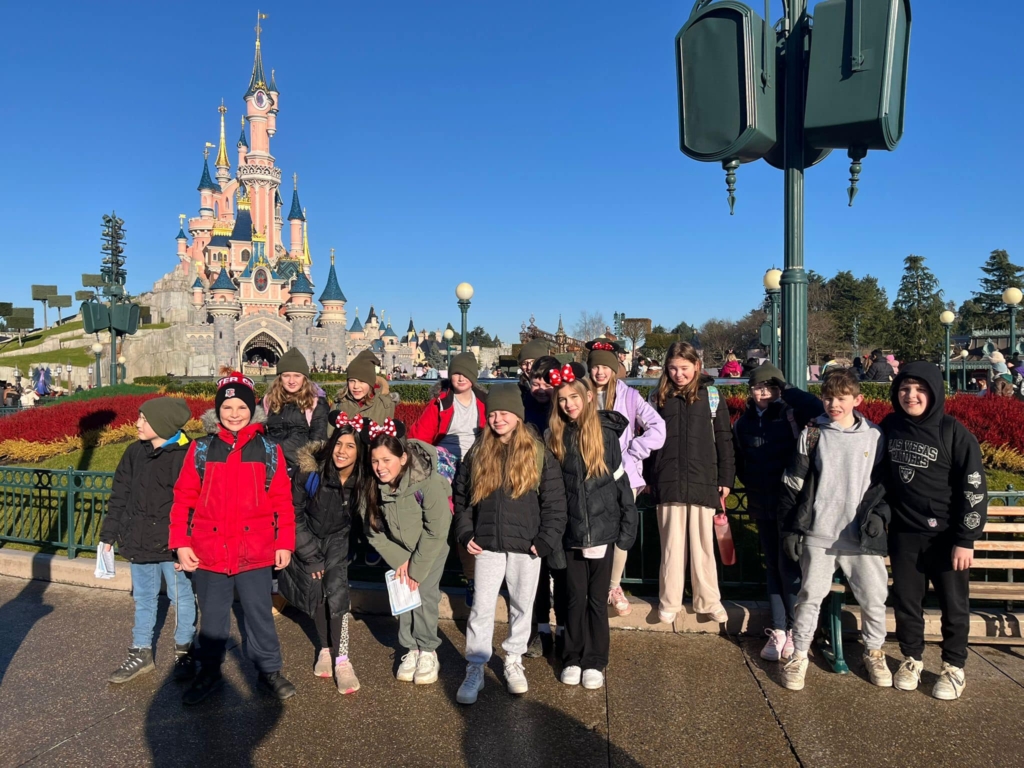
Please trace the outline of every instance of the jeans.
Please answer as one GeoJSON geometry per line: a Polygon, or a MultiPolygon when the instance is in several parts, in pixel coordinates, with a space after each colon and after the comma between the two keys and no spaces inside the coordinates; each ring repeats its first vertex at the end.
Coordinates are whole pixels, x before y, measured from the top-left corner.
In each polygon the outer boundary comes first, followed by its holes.
{"type": "Polygon", "coordinates": [[[132,593],[135,604],[135,621],[133,629],[133,648],[152,648],[157,615],[159,591],[162,579],[166,586],[167,595],[175,609],[175,627],[174,638],[177,645],[191,644],[195,634],[196,616],[196,603],[191,582],[184,571],[175,571],[172,562],[144,564],[130,564],[132,583],[132,593]]]}
{"type": "Polygon", "coordinates": [[[795,607],[801,584],[800,565],[792,560],[781,551],[778,524],[776,520],[765,520],[757,519],[756,523],[762,549],[765,559],[767,588],[772,618],[772,628],[776,630],[793,630],[795,607]]]}

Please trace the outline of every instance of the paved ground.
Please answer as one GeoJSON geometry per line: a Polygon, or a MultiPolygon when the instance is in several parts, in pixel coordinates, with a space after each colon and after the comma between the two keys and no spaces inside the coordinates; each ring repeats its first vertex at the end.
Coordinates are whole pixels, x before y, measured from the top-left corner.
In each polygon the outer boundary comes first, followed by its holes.
{"type": "MultiPolygon", "coordinates": [[[[462,674],[463,630],[453,622],[443,623],[442,680],[435,686],[418,687],[394,681],[396,632],[394,620],[377,618],[352,623],[352,655],[363,689],[353,696],[340,697],[330,682],[312,677],[313,648],[306,623],[289,614],[277,621],[286,655],[286,673],[299,687],[299,696],[282,704],[255,690],[255,674],[235,646],[225,667],[229,685],[197,711],[180,706],[181,687],[169,679],[171,626],[164,626],[157,652],[159,671],[117,688],[103,681],[123,657],[130,636],[131,602],[127,594],[0,577],[0,765],[190,766],[554,766],[963,766],[1018,766],[1024,763],[1024,651],[1007,649],[973,648],[965,697],[957,703],[936,702],[925,693],[875,689],[866,682],[855,643],[847,647],[854,674],[840,677],[813,663],[804,693],[781,690],[774,666],[758,659],[759,639],[614,631],[607,689],[594,692],[562,686],[548,660],[527,661],[531,692],[512,699],[498,683],[499,666],[493,661],[478,704],[468,709],[453,702],[462,674]]],[[[938,661],[937,649],[928,648],[925,684],[929,690],[938,661]]]]}

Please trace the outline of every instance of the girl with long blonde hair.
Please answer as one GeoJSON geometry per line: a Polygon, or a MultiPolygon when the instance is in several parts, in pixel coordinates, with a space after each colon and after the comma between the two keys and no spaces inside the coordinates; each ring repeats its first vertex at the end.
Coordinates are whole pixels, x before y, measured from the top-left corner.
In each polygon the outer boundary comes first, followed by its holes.
{"type": "Polygon", "coordinates": [[[525,411],[519,389],[515,384],[494,385],[487,394],[487,426],[460,466],[453,489],[455,539],[475,558],[475,597],[467,626],[466,641],[467,673],[456,697],[460,704],[473,704],[484,684],[484,668],[492,654],[495,603],[503,580],[507,585],[509,597],[509,633],[502,645],[505,652],[504,673],[507,690],[513,694],[524,694],[528,689],[522,658],[527,649],[532,623],[532,609],[540,574],[541,559],[561,549],[566,517],[566,502],[561,470],[553,455],[524,422],[525,411]]]}
{"type": "Polygon", "coordinates": [[[262,402],[266,417],[265,430],[268,438],[281,446],[289,469],[289,476],[293,476],[298,465],[299,451],[310,442],[327,440],[328,434],[328,417],[329,409],[323,392],[309,377],[309,366],[303,355],[293,347],[282,355],[277,364],[278,374],[268,387],[262,402]]]}
{"type": "Polygon", "coordinates": [[[653,453],[649,462],[648,486],[655,498],[662,551],[659,584],[659,619],[671,625],[682,608],[684,581],[688,557],[694,611],[720,623],[728,620],[719,592],[714,550],[714,515],[719,508],[723,509],[734,482],[735,464],[730,416],[724,398],[720,398],[711,378],[703,373],[701,357],[689,343],[677,342],[669,346],[658,387],[650,394],[651,403],[664,421],[666,430],[664,447],[653,453]]]}
{"type": "Polygon", "coordinates": [[[578,363],[549,371],[548,381],[554,388],[554,404],[547,434],[548,445],[561,467],[567,496],[568,520],[563,540],[567,602],[562,683],[596,689],[604,686],[604,669],[608,664],[609,629],[605,605],[609,589],[614,549],[627,550],[634,544],[638,523],[638,514],[622,458],[619,439],[626,426],[626,418],[614,411],[598,410],[593,386],[586,378],[586,368],[578,363]]]}

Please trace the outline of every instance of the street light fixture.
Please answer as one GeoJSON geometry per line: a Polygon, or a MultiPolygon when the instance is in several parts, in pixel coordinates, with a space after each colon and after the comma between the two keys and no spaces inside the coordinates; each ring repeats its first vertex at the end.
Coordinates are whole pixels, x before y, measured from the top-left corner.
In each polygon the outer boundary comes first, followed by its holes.
{"type": "Polygon", "coordinates": [[[951,327],[955,320],[955,313],[949,310],[944,310],[939,317],[941,323],[944,327],[945,335],[945,350],[944,355],[945,381],[946,389],[949,390],[950,384],[950,376],[951,356],[950,339],[951,327]]]}
{"type": "Polygon", "coordinates": [[[126,358],[123,354],[117,357],[117,361],[119,368],[119,375],[123,384],[126,379],[126,358]]]}
{"type": "Polygon", "coordinates": [[[960,353],[961,363],[962,361],[961,372],[961,391],[966,391],[967,386],[966,373],[966,363],[969,353],[967,349],[962,349],[960,353]]]}
{"type": "Polygon", "coordinates": [[[461,352],[465,353],[467,349],[467,315],[474,292],[473,287],[467,282],[462,282],[456,288],[456,295],[459,300],[458,305],[461,311],[462,317],[461,352]]]}
{"type": "Polygon", "coordinates": [[[1012,360],[1016,353],[1016,338],[1015,319],[1021,303],[1024,298],[1024,293],[1019,289],[1015,287],[1010,287],[1005,289],[1002,295],[1003,302],[1008,306],[1010,314],[1010,340],[1009,357],[1012,360]]]}
{"type": "Polygon", "coordinates": [[[95,373],[95,385],[98,389],[102,386],[101,377],[101,369],[100,365],[102,352],[104,348],[102,344],[101,345],[98,340],[91,346],[91,349],[96,358],[95,373]]]}
{"type": "Polygon", "coordinates": [[[454,336],[454,331],[449,324],[443,334],[446,343],[447,361],[447,370],[450,371],[451,355],[451,340],[454,336]]]}
{"type": "Polygon", "coordinates": [[[779,366],[779,306],[781,295],[781,285],[782,271],[773,267],[764,274],[763,283],[769,300],[771,333],[770,346],[770,361],[774,366],[779,366]]]}

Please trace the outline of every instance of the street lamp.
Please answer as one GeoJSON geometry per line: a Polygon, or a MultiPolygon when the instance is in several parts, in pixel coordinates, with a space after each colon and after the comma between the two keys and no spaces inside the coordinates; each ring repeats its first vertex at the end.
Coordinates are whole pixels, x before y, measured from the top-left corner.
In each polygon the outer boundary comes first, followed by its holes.
{"type": "Polygon", "coordinates": [[[102,386],[101,379],[101,369],[100,365],[103,346],[97,340],[91,347],[91,349],[94,354],[96,359],[95,372],[95,385],[98,389],[102,386]]]}
{"type": "Polygon", "coordinates": [[[779,366],[779,344],[779,304],[781,296],[781,285],[782,271],[774,267],[766,271],[763,282],[768,297],[770,308],[771,339],[770,346],[770,360],[773,365],[779,366]]]}
{"type": "Polygon", "coordinates": [[[126,379],[126,357],[122,354],[117,358],[117,362],[119,366],[119,373],[122,384],[126,379]]]}
{"type": "MultiPolygon", "coordinates": [[[[450,371],[451,355],[451,347],[450,349],[451,340],[454,336],[454,331],[449,324],[443,334],[446,343],[447,359],[447,370],[450,371]]],[[[465,320],[464,325],[465,327],[465,320]]]]}
{"type": "Polygon", "coordinates": [[[962,362],[961,373],[961,391],[966,391],[967,386],[966,373],[966,363],[969,353],[967,349],[961,349],[960,356],[962,362]]]}
{"type": "Polygon", "coordinates": [[[61,365],[57,365],[55,368],[55,372],[57,376],[58,386],[63,387],[63,381],[62,379],[63,369],[61,365]]]}
{"type": "Polygon", "coordinates": [[[396,365],[396,356],[394,353],[392,356],[392,379],[394,376],[396,365]]]}
{"type": "Polygon", "coordinates": [[[459,300],[458,305],[461,311],[462,317],[461,352],[465,353],[467,349],[467,315],[474,292],[473,287],[467,282],[462,282],[456,288],[456,295],[459,300]]]}
{"type": "Polygon", "coordinates": [[[950,339],[951,327],[955,319],[955,313],[949,310],[946,310],[941,313],[939,318],[941,323],[944,327],[945,335],[945,348],[944,357],[945,379],[946,389],[949,390],[950,384],[950,373],[951,359],[950,339]]]}
{"type": "Polygon", "coordinates": [[[1021,290],[1015,287],[1010,287],[1005,289],[1002,295],[1003,302],[1008,305],[1010,316],[1010,346],[1009,353],[1011,361],[1016,353],[1016,339],[1015,318],[1018,311],[1024,295],[1021,290]]]}

